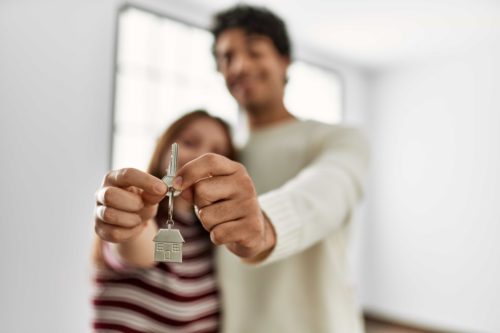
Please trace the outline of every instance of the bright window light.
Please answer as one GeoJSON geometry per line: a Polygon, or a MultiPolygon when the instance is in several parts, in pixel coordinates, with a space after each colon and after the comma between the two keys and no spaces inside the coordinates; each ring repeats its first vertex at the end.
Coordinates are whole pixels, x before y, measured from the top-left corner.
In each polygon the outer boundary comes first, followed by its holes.
{"type": "MultiPolygon", "coordinates": [[[[238,106],[227,91],[222,77],[216,70],[216,66],[211,51],[213,38],[209,32],[150,12],[131,7],[127,7],[119,13],[116,68],[115,79],[115,99],[112,168],[133,167],[145,170],[158,137],[170,123],[186,112],[201,108],[228,121],[235,129],[238,124],[238,106]]],[[[341,96],[342,88],[339,77],[335,73],[301,61],[295,61],[289,69],[289,80],[286,90],[285,103],[290,112],[303,119],[313,119],[330,123],[340,122],[342,113],[341,96]]]]}

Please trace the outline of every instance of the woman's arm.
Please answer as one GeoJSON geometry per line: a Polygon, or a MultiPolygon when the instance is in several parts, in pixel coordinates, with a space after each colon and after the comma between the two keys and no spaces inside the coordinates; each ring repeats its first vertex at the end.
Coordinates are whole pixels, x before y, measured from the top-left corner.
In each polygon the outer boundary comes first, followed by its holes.
{"type": "Polygon", "coordinates": [[[153,239],[157,231],[157,227],[155,221],[151,219],[146,222],[142,231],[131,239],[121,243],[113,243],[105,241],[97,236],[94,243],[94,256],[93,254],[94,263],[97,267],[118,270],[128,268],[149,268],[155,266],[154,255],[154,244],[153,239]]]}
{"type": "Polygon", "coordinates": [[[154,244],[153,239],[157,232],[157,226],[154,220],[150,219],[145,224],[143,231],[136,236],[125,242],[116,244],[110,243],[112,249],[114,249],[124,262],[125,265],[141,268],[148,268],[155,265],[154,256],[154,244]]]}

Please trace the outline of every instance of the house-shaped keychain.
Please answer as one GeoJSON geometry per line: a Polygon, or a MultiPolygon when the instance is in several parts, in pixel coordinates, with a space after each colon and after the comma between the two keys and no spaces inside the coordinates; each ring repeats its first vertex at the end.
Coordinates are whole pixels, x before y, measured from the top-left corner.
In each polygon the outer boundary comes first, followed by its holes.
{"type": "Polygon", "coordinates": [[[181,234],[178,229],[171,229],[169,224],[167,229],[160,229],[156,236],[154,237],[155,247],[155,261],[170,262],[182,262],[182,247],[184,242],[185,242],[181,234]]]}

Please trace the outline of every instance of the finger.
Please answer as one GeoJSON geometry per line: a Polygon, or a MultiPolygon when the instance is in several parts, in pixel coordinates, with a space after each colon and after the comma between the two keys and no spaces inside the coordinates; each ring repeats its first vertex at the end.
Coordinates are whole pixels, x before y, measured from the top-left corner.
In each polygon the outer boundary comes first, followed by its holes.
{"type": "Polygon", "coordinates": [[[155,205],[162,201],[165,197],[165,195],[162,195],[152,194],[148,192],[144,191],[141,195],[143,201],[146,206],[151,205],[155,205]]]}
{"type": "Polygon", "coordinates": [[[146,224],[140,224],[132,228],[128,228],[118,227],[114,225],[108,224],[100,220],[96,220],[95,231],[98,236],[103,240],[115,243],[121,243],[126,241],[138,234],[142,231],[146,224]]]}
{"type": "Polygon", "coordinates": [[[244,246],[239,243],[230,243],[225,245],[229,248],[227,249],[241,258],[247,259],[251,259],[253,260],[259,255],[258,248],[253,246],[244,246]]]}
{"type": "Polygon", "coordinates": [[[229,221],[219,224],[213,228],[210,232],[210,238],[212,242],[216,245],[222,245],[236,242],[240,241],[243,236],[242,235],[240,226],[242,222],[241,220],[232,220],[234,221],[229,221]]]}
{"type": "Polygon", "coordinates": [[[227,158],[221,155],[211,153],[207,153],[185,164],[182,168],[178,170],[176,179],[174,181],[174,187],[181,191],[191,186],[197,182],[203,179],[215,176],[225,176],[233,174],[242,168],[242,165],[227,158]]]}
{"type": "Polygon", "coordinates": [[[149,174],[133,168],[124,168],[126,169],[112,170],[106,175],[103,184],[105,186],[112,186],[124,188],[134,186],[143,190],[143,198],[148,202],[152,204],[157,203],[166,195],[167,187],[163,181],[149,174]]]}
{"type": "MultiPolygon", "coordinates": [[[[137,194],[142,198],[142,203],[143,203],[145,207],[158,204],[157,199],[157,195],[155,194],[151,195],[151,194],[139,188],[134,186],[131,186],[125,189],[128,191],[137,194]]],[[[160,199],[160,202],[166,197],[162,196],[160,199]]]]}
{"type": "Polygon", "coordinates": [[[190,187],[183,190],[180,195],[184,200],[191,204],[194,204],[194,191],[193,187],[190,187]]]}
{"type": "Polygon", "coordinates": [[[216,225],[226,222],[231,221],[238,220],[244,217],[246,211],[250,210],[254,205],[252,200],[244,199],[246,200],[228,200],[220,201],[211,205],[206,206],[203,208],[198,210],[198,216],[203,226],[207,231],[211,231],[216,225]]]}
{"type": "Polygon", "coordinates": [[[96,207],[95,215],[97,219],[107,224],[114,225],[120,227],[127,228],[131,228],[141,224],[142,220],[138,214],[118,210],[113,208],[100,205],[96,207]]]}
{"type": "Polygon", "coordinates": [[[146,205],[143,209],[138,212],[143,222],[144,221],[145,221],[155,217],[157,213],[158,209],[158,204],[154,205],[152,205],[150,206],[146,205]]]}
{"type": "Polygon", "coordinates": [[[131,212],[135,212],[140,210],[144,207],[144,203],[142,199],[140,194],[132,193],[131,191],[122,189],[117,187],[108,186],[99,189],[96,194],[96,201],[100,204],[108,207],[117,208],[115,209],[131,212]]]}
{"type": "Polygon", "coordinates": [[[214,176],[214,177],[202,179],[193,185],[194,198],[193,203],[200,209],[217,201],[235,198],[241,185],[231,176],[214,176]]]}
{"type": "Polygon", "coordinates": [[[215,245],[226,245],[229,250],[241,258],[254,258],[258,253],[260,239],[258,234],[252,231],[252,228],[247,228],[246,221],[244,220],[237,220],[220,224],[214,227],[210,233],[210,238],[215,245]]]}

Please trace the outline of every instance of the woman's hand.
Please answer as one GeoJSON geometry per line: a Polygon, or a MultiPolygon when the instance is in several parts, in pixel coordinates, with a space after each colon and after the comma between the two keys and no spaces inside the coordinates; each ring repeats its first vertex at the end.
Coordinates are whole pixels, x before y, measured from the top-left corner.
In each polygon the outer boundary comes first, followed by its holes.
{"type": "Polygon", "coordinates": [[[165,196],[167,188],[163,181],[151,175],[133,168],[126,168],[111,171],[105,176],[102,185],[96,192],[96,205],[94,214],[95,222],[95,231],[100,238],[107,241],[115,243],[123,243],[139,235],[147,225],[146,222],[154,217],[158,208],[158,204],[165,196]]]}

